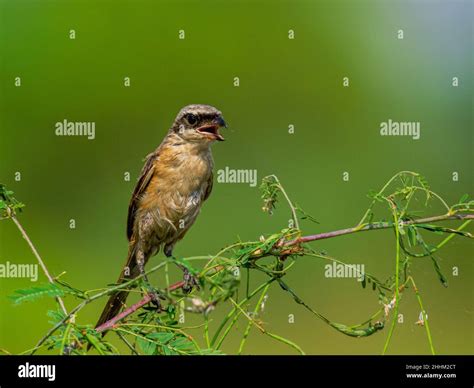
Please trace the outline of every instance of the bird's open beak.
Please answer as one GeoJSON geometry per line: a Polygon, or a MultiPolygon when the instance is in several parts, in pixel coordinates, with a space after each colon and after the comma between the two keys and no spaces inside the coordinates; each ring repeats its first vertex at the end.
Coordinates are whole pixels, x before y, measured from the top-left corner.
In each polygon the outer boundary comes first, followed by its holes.
{"type": "Polygon", "coordinates": [[[204,125],[198,128],[197,129],[198,132],[212,138],[213,139],[219,141],[223,141],[225,140],[223,136],[219,133],[219,129],[222,128],[227,128],[227,126],[224,120],[221,116],[219,116],[215,119],[209,124],[204,125]]]}

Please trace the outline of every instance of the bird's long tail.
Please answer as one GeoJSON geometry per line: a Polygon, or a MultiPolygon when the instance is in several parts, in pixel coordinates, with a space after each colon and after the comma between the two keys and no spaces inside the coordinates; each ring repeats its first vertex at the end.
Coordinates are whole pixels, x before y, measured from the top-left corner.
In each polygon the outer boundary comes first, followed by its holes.
{"type": "MultiPolygon", "coordinates": [[[[98,327],[111,319],[119,313],[121,308],[123,307],[127,298],[129,291],[124,290],[120,290],[115,292],[111,294],[103,311],[95,327],[98,327]]],[[[135,247],[131,244],[128,255],[126,263],[117,282],[117,284],[123,283],[132,279],[139,275],[139,270],[137,262],[135,257],[136,251],[135,247]]]]}

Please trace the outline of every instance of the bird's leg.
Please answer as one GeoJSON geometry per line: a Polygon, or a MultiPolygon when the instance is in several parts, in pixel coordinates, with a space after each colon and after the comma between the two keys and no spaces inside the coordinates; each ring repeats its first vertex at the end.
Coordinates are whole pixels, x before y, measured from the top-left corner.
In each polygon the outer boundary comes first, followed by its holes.
{"type": "Polygon", "coordinates": [[[176,265],[183,271],[183,279],[184,283],[182,289],[185,294],[189,294],[195,287],[198,291],[200,289],[199,284],[197,277],[192,274],[185,266],[175,261],[176,265]]]}
{"type": "Polygon", "coordinates": [[[182,289],[185,294],[189,294],[195,286],[198,291],[200,289],[198,280],[184,265],[180,264],[172,254],[172,250],[173,246],[171,245],[165,245],[164,252],[167,257],[171,257],[174,259],[174,263],[183,271],[183,278],[184,284],[182,289]]]}
{"type": "Polygon", "coordinates": [[[153,287],[149,281],[145,271],[144,265],[145,261],[143,251],[139,250],[136,256],[137,266],[138,266],[139,272],[142,277],[145,288],[146,293],[150,295],[153,303],[156,307],[158,311],[161,311],[161,299],[165,298],[153,287]]]}

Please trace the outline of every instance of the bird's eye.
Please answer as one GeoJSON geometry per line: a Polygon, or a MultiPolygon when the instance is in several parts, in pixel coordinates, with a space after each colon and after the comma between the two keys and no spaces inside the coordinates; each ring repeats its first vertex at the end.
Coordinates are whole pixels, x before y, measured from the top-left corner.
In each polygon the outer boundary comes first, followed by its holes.
{"type": "Polygon", "coordinates": [[[186,117],[186,119],[190,125],[194,125],[197,121],[197,117],[193,114],[187,114],[186,117]]]}

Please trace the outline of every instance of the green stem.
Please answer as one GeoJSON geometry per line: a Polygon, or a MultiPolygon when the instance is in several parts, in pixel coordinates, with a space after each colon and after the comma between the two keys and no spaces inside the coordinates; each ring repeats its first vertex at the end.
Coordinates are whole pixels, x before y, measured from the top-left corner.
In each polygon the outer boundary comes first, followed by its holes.
{"type": "MultiPolygon", "coordinates": [[[[47,268],[43,260],[39,254],[35,246],[32,242],[28,235],[21,224],[18,220],[13,210],[7,207],[7,212],[9,216],[14,223],[29,246],[33,254],[37,260],[47,278],[50,283],[54,284],[54,280],[47,268]]],[[[64,303],[62,299],[59,296],[55,298],[61,309],[64,314],[68,314],[67,310],[64,303]]]]}
{"type": "Polygon", "coordinates": [[[140,275],[133,279],[113,287],[109,288],[104,291],[94,295],[87,299],[82,302],[74,308],[66,315],[43,336],[38,343],[33,349],[30,354],[33,355],[50,336],[57,330],[73,315],[84,308],[88,304],[98,299],[115,291],[122,289],[127,288],[137,282],[143,277],[147,275],[156,271],[166,265],[166,262],[162,262],[148,271],[146,271],[144,275],[140,275]]]}
{"type": "MultiPolygon", "coordinates": [[[[258,314],[261,307],[261,305],[266,294],[270,286],[270,284],[268,284],[264,289],[261,294],[260,298],[258,299],[257,303],[253,312],[252,318],[256,317],[258,314]]],[[[246,341],[251,329],[252,323],[250,320],[248,323],[242,339],[239,347],[238,354],[240,355],[244,347],[246,341]]]]}
{"type": "Polygon", "coordinates": [[[271,175],[274,179],[275,180],[278,187],[278,188],[285,198],[290,208],[292,214],[292,218],[294,222],[294,227],[300,231],[298,219],[296,212],[296,209],[286,192],[284,188],[276,175],[271,175]]]}
{"type": "Polygon", "coordinates": [[[423,322],[425,327],[430,348],[432,355],[436,355],[434,348],[432,340],[431,332],[429,327],[428,318],[426,314],[425,310],[423,306],[422,300],[417,287],[412,277],[410,277],[411,282],[414,288],[415,293],[420,307],[423,319],[423,322]]]}
{"type": "MultiPolygon", "coordinates": [[[[436,246],[436,250],[438,250],[441,248],[448,242],[457,235],[453,233],[453,234],[448,235],[447,237],[436,246]]],[[[472,220],[467,220],[456,230],[460,231],[463,230],[465,227],[469,225],[472,220]]]]}
{"type": "MultiPolygon", "coordinates": [[[[222,336],[216,344],[216,342],[218,339],[219,335],[229,320],[238,310],[235,306],[227,315],[222,321],[213,337],[211,343],[211,347],[219,348],[226,337],[230,331],[230,330],[234,325],[240,313],[235,316],[229,326],[227,327],[222,336]]],[[[242,300],[242,301],[237,305],[241,307],[243,305],[255,295],[276,279],[273,278],[258,287],[247,297],[242,300]]]]}
{"type": "Polygon", "coordinates": [[[133,346],[127,339],[123,334],[118,331],[115,331],[115,332],[117,335],[125,344],[131,351],[133,354],[138,355],[140,355],[139,354],[133,346]]]}
{"type": "Polygon", "coordinates": [[[207,314],[206,313],[205,318],[204,335],[206,343],[206,345],[208,349],[211,348],[209,333],[209,319],[207,314]]]}
{"type": "Polygon", "coordinates": [[[395,277],[395,303],[393,315],[391,325],[383,350],[382,354],[384,355],[388,348],[395,326],[398,314],[400,294],[399,291],[399,259],[400,253],[399,234],[399,230],[398,217],[395,205],[391,204],[393,205],[393,210],[394,226],[396,237],[396,254],[395,277]]]}
{"type": "MultiPolygon", "coordinates": [[[[396,178],[400,176],[405,174],[415,176],[415,177],[419,176],[419,174],[409,171],[402,171],[397,173],[389,179],[389,180],[382,188],[377,194],[377,196],[382,194],[396,178]]],[[[358,225],[359,225],[363,224],[366,218],[367,218],[376,202],[376,199],[373,199],[373,200],[369,206],[369,207],[362,218],[359,222],[358,225]]]]}
{"type": "Polygon", "coordinates": [[[70,321],[66,326],[65,330],[64,331],[63,337],[61,341],[60,350],[59,354],[62,355],[63,355],[66,347],[69,343],[69,339],[72,327],[72,323],[70,321]]]}
{"type": "Polygon", "coordinates": [[[272,338],[288,345],[292,347],[298,351],[301,355],[305,355],[305,353],[298,345],[291,341],[287,339],[277,335],[269,332],[265,332],[265,334],[266,334],[272,338]]]}

